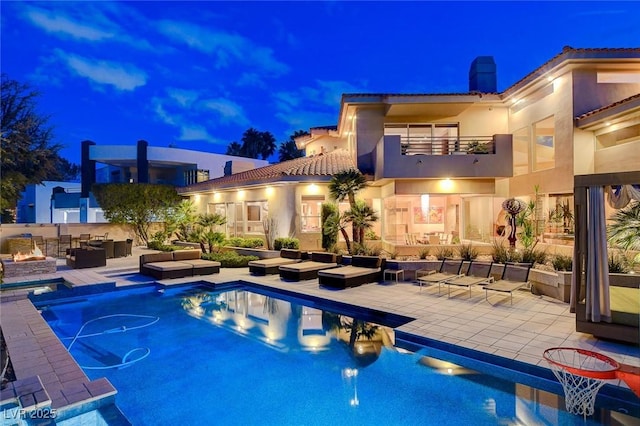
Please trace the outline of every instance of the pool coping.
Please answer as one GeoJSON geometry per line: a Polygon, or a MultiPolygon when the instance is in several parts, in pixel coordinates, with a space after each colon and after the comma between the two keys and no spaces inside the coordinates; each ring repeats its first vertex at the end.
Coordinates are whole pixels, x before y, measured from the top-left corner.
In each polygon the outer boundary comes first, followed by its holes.
{"type": "Polygon", "coordinates": [[[0,404],[19,402],[22,408],[29,408],[22,405],[25,401],[35,408],[50,408],[55,410],[57,419],[72,417],[77,414],[79,408],[89,405],[95,408],[114,403],[117,390],[105,377],[92,381],[88,378],[37,310],[29,299],[18,300],[3,302],[0,316],[5,343],[10,354],[13,368],[17,381],[12,385],[0,391],[0,404]],[[32,402],[31,394],[38,395],[32,402]],[[41,389],[34,389],[38,382],[41,389]]]}

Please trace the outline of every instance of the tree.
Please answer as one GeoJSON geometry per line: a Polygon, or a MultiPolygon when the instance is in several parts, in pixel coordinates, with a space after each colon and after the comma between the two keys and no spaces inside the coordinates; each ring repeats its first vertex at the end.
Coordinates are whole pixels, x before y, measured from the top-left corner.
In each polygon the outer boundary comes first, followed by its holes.
{"type": "MultiPolygon", "coordinates": [[[[358,236],[358,240],[362,245],[364,241],[365,230],[372,228],[374,222],[376,222],[379,218],[374,209],[366,204],[363,200],[358,200],[350,211],[346,212],[348,218],[355,227],[358,236]]],[[[353,240],[356,240],[355,236],[353,240]]]]}
{"type": "MultiPolygon", "coordinates": [[[[355,194],[360,190],[366,186],[366,180],[363,174],[358,169],[350,169],[334,174],[328,186],[330,196],[335,200],[339,202],[349,199],[350,209],[353,210],[356,208],[355,194]]],[[[355,224],[353,224],[353,236],[354,242],[359,242],[359,237],[357,234],[355,224]]]]}
{"type": "Polygon", "coordinates": [[[278,149],[279,161],[281,162],[305,156],[304,155],[304,150],[298,149],[296,145],[295,138],[306,135],[309,133],[302,130],[298,130],[293,133],[287,141],[281,143],[278,149]]]}
{"type": "Polygon", "coordinates": [[[232,141],[229,145],[226,152],[226,155],[241,156],[243,156],[242,147],[242,145],[236,141],[232,141]]]}
{"type": "MultiPolygon", "coordinates": [[[[614,246],[623,250],[640,251],[640,201],[633,201],[631,204],[624,208],[616,211],[610,219],[611,223],[607,228],[608,242],[614,246]]],[[[634,262],[640,262],[640,252],[635,257],[634,262]]]]}
{"type": "Polygon", "coordinates": [[[77,165],[75,170],[69,162],[59,157],[58,152],[62,146],[53,142],[53,128],[48,124],[49,116],[40,114],[36,109],[39,92],[26,84],[22,84],[9,78],[5,73],[1,75],[1,120],[0,169],[2,176],[0,183],[0,208],[5,218],[10,217],[7,212],[14,209],[22,192],[28,184],[38,184],[45,180],[53,180],[64,177],[73,172],[77,175],[77,165]]]}
{"type": "Polygon", "coordinates": [[[242,146],[241,151],[243,156],[251,158],[258,158],[260,155],[265,161],[270,155],[274,153],[276,149],[275,137],[269,131],[263,132],[259,131],[253,128],[250,128],[245,131],[242,137],[242,146]]]}
{"type": "Polygon", "coordinates": [[[328,236],[332,236],[340,232],[345,240],[346,247],[348,252],[351,253],[351,245],[348,233],[346,231],[349,221],[347,214],[340,214],[337,210],[329,215],[325,220],[323,224],[323,234],[328,236]]]}
{"type": "Polygon", "coordinates": [[[131,225],[136,236],[146,245],[149,241],[149,231],[151,223],[157,221],[163,221],[168,214],[177,207],[181,200],[174,187],[169,185],[116,183],[117,184],[97,184],[93,186],[92,190],[106,217],[112,223],[131,225]]]}

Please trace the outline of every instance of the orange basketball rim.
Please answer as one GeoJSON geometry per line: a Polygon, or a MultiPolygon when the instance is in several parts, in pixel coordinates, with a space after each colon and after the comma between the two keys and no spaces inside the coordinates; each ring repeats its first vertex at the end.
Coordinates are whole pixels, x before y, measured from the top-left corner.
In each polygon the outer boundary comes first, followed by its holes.
{"type": "Polygon", "coordinates": [[[640,367],[620,363],[613,359],[605,355],[588,350],[577,348],[549,348],[544,353],[544,357],[546,361],[572,374],[585,377],[602,380],[614,380],[618,379],[623,380],[636,395],[640,398],[640,367]],[[558,351],[567,351],[565,350],[573,351],[587,358],[591,358],[600,361],[600,365],[606,365],[607,368],[601,368],[595,369],[591,368],[587,368],[583,365],[580,366],[570,365],[550,355],[558,351]]]}

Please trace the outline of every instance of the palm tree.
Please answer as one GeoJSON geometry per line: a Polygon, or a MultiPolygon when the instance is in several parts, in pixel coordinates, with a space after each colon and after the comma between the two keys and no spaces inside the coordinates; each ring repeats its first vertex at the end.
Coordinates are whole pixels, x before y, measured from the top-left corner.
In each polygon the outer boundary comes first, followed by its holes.
{"type": "Polygon", "coordinates": [[[625,208],[618,210],[611,218],[612,222],[608,227],[608,242],[613,245],[625,250],[640,251],[640,202],[636,201],[625,208]]]}
{"type": "Polygon", "coordinates": [[[217,213],[211,213],[207,214],[201,214],[198,219],[198,224],[204,229],[200,236],[200,244],[203,252],[206,252],[204,245],[205,241],[208,244],[210,253],[213,252],[215,246],[222,243],[225,238],[225,234],[215,230],[216,226],[224,225],[226,223],[226,219],[224,216],[217,213]]]}
{"type": "Polygon", "coordinates": [[[351,254],[351,245],[349,237],[346,231],[347,224],[349,223],[348,215],[345,213],[341,214],[336,212],[327,217],[323,225],[323,234],[328,236],[333,235],[338,233],[336,232],[341,232],[345,240],[347,251],[351,254]]]}
{"type": "Polygon", "coordinates": [[[281,143],[278,149],[279,161],[281,162],[305,156],[304,155],[304,150],[298,149],[296,145],[295,138],[309,134],[306,131],[299,130],[294,132],[286,142],[281,143]]]}
{"type": "Polygon", "coordinates": [[[242,145],[236,141],[232,141],[227,148],[226,155],[241,156],[243,156],[242,147],[242,145]]]}
{"type": "MultiPolygon", "coordinates": [[[[357,169],[344,170],[333,175],[328,187],[331,198],[339,202],[349,199],[350,209],[353,210],[356,208],[355,194],[366,186],[366,180],[363,174],[357,169]]],[[[353,236],[354,242],[359,242],[359,235],[357,235],[355,224],[353,224],[353,236]]]]}
{"type": "MultiPolygon", "coordinates": [[[[358,200],[352,208],[347,214],[348,218],[355,227],[358,236],[358,240],[361,244],[364,243],[364,239],[365,231],[373,226],[373,223],[377,221],[379,218],[377,214],[373,208],[369,206],[362,200],[358,200]]],[[[354,235],[354,242],[356,239],[354,235]]]]}

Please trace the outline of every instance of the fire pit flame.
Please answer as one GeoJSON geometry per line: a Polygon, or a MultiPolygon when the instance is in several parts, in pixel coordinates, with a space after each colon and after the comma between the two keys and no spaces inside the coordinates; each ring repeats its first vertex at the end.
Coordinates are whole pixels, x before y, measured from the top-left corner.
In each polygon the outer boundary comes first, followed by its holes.
{"type": "Polygon", "coordinates": [[[44,260],[47,258],[43,254],[41,250],[35,245],[33,250],[29,253],[25,254],[19,253],[21,252],[16,253],[13,257],[14,262],[33,261],[38,260],[44,260]]]}

